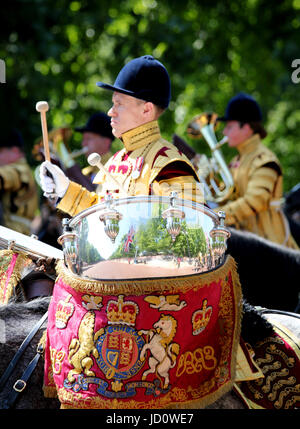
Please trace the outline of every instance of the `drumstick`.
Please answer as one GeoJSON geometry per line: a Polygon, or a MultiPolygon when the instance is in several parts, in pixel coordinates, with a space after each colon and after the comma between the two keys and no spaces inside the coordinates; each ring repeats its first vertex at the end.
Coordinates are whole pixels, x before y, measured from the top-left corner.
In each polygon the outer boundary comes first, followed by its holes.
{"type": "Polygon", "coordinates": [[[47,124],[46,119],[46,111],[50,110],[49,109],[49,104],[45,101],[40,101],[36,103],[36,109],[41,115],[41,123],[42,127],[43,141],[45,156],[45,160],[51,162],[50,157],[49,145],[48,140],[47,124]]]}
{"type": "Polygon", "coordinates": [[[101,162],[101,158],[100,154],[96,153],[91,153],[93,154],[90,154],[87,160],[88,160],[88,163],[92,166],[96,166],[107,176],[110,181],[114,183],[114,184],[121,192],[127,196],[127,193],[120,183],[107,171],[101,162]]]}
{"type": "MultiPolygon", "coordinates": [[[[47,125],[46,118],[46,111],[50,110],[49,109],[49,104],[45,101],[41,101],[36,103],[36,109],[41,115],[41,121],[43,138],[44,152],[45,160],[51,162],[49,146],[48,137],[47,125]]],[[[53,195],[52,195],[47,196],[52,200],[57,200],[57,196],[53,195]]],[[[47,169],[47,175],[53,178],[50,172],[47,169]]]]}

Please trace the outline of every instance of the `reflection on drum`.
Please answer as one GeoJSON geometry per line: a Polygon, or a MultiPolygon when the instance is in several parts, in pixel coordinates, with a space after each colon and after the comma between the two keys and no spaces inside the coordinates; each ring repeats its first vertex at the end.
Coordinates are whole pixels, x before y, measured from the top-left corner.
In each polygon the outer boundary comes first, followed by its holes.
{"type": "Polygon", "coordinates": [[[114,199],[110,196],[102,203],[93,206],[85,210],[70,220],[64,219],[64,233],[58,240],[63,249],[65,264],[72,273],[83,278],[99,280],[129,279],[171,277],[190,275],[210,271],[224,263],[227,238],[231,235],[224,225],[225,213],[221,211],[217,214],[202,204],[178,198],[175,192],[170,197],[152,196],[140,196],[118,199],[114,199]]]}

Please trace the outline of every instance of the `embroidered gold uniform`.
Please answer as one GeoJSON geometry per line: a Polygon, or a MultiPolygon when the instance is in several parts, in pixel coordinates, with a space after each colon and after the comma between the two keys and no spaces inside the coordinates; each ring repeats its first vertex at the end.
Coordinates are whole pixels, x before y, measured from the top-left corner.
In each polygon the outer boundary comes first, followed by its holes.
{"type": "Polygon", "coordinates": [[[38,194],[33,175],[25,158],[22,158],[15,162],[0,167],[0,181],[1,193],[2,215],[1,223],[6,227],[27,235],[30,235],[30,227],[36,211],[38,207],[38,194]]]}
{"type": "MultiPolygon", "coordinates": [[[[155,195],[170,195],[171,190],[177,191],[178,197],[192,200],[203,203],[203,195],[199,186],[197,174],[189,160],[172,144],[168,142],[161,137],[158,121],[151,121],[123,134],[122,139],[124,146],[122,150],[113,155],[105,165],[106,170],[123,186],[129,196],[146,195],[151,193],[155,195]],[[138,177],[133,174],[139,161],[141,161],[138,177]]],[[[89,192],[77,183],[71,182],[64,197],[59,203],[57,208],[74,216],[83,210],[101,201],[105,195],[105,191],[110,191],[115,197],[119,195],[113,185],[108,185],[109,179],[100,170],[93,182],[102,185],[102,190],[99,194],[94,192],[89,192]]]]}
{"type": "Polygon", "coordinates": [[[231,225],[239,229],[250,231],[279,244],[298,249],[298,247],[290,233],[287,221],[280,207],[282,202],[282,183],[283,179],[280,164],[276,156],[262,143],[258,134],[254,135],[236,147],[239,153],[231,162],[229,165],[235,184],[235,191],[231,197],[231,201],[227,201],[223,206],[217,208],[224,210],[226,214],[226,224],[231,225]]]}

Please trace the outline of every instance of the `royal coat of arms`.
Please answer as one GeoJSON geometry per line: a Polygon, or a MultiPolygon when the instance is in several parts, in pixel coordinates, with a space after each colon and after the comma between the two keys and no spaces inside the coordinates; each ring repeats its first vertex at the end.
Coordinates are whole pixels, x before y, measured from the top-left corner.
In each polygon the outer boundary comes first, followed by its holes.
{"type": "Polygon", "coordinates": [[[55,286],[49,310],[48,334],[45,361],[45,392],[56,393],[64,408],[162,408],[170,404],[209,402],[210,397],[216,397],[217,392],[232,388],[235,362],[231,357],[239,342],[240,299],[238,277],[235,277],[234,264],[230,263],[213,273],[187,278],[176,289],[172,285],[172,279],[160,280],[162,288],[154,292],[153,281],[150,288],[144,279],[146,294],[131,295],[120,285],[120,294],[114,295],[100,285],[96,292],[80,290],[80,284],[68,284],[61,276],[55,286]]]}

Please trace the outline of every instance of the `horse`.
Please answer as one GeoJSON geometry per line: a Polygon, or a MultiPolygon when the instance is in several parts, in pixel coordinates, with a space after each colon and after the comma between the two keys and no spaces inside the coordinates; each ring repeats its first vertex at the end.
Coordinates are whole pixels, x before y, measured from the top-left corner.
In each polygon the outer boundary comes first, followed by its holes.
{"type": "Polygon", "coordinates": [[[299,313],[300,309],[299,293],[300,291],[299,283],[300,275],[300,251],[288,248],[284,246],[272,242],[251,232],[238,230],[233,228],[229,228],[231,235],[227,242],[227,248],[226,253],[231,255],[236,261],[244,298],[252,305],[285,311],[299,313]]]}
{"type": "MultiPolygon", "coordinates": [[[[0,362],[0,376],[2,377],[24,340],[38,322],[47,312],[50,301],[50,297],[43,297],[41,298],[36,298],[28,302],[20,302],[11,300],[8,304],[0,306],[0,353],[1,357],[0,362]]],[[[57,399],[51,399],[45,398],[42,390],[44,371],[44,364],[43,359],[39,359],[36,367],[27,383],[25,390],[19,394],[12,406],[17,409],[55,409],[59,408],[59,403],[57,399]]],[[[0,390],[0,409],[10,408],[7,400],[14,391],[13,387],[22,376],[25,370],[36,354],[38,344],[46,327],[44,322],[24,351],[14,370],[9,377],[4,385],[0,390]]]]}
{"type": "MultiPolygon", "coordinates": [[[[3,332],[0,331],[0,378],[9,365],[24,338],[47,311],[50,300],[49,296],[48,297],[36,298],[29,302],[10,302],[9,304],[0,306],[0,328],[3,332]]],[[[278,319],[282,325],[288,324],[289,329],[296,334],[300,342],[300,317],[299,315],[267,309],[259,310],[245,301],[243,303],[243,314],[241,330],[241,335],[244,340],[250,344],[260,341],[267,337],[273,332],[272,317],[278,319]],[[268,321],[264,314],[268,314],[268,321]]],[[[54,398],[45,398],[42,390],[44,371],[43,360],[40,359],[34,372],[28,381],[25,389],[19,395],[11,406],[17,409],[58,409],[60,405],[59,401],[54,398]]],[[[35,354],[37,345],[41,338],[45,325],[42,325],[33,339],[28,346],[15,370],[11,375],[0,393],[0,408],[8,408],[7,400],[10,396],[16,382],[27,367],[32,358],[35,354]]],[[[206,407],[210,409],[245,409],[245,405],[232,389],[213,403],[206,407]]]]}

